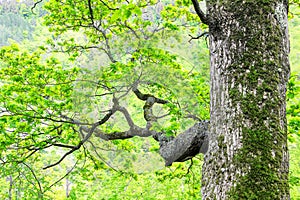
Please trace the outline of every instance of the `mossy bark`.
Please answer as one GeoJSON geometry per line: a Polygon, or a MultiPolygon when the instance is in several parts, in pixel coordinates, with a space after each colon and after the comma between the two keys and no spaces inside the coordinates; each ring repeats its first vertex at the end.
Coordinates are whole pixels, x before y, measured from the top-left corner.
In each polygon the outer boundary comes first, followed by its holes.
{"type": "Polygon", "coordinates": [[[231,199],[272,199],[289,199],[287,133],[285,113],[285,99],[286,85],[289,75],[289,63],[288,59],[289,45],[287,26],[287,2],[280,0],[207,0],[207,13],[210,31],[211,81],[211,110],[209,147],[203,167],[202,193],[203,199],[216,199],[220,200],[231,199]]]}

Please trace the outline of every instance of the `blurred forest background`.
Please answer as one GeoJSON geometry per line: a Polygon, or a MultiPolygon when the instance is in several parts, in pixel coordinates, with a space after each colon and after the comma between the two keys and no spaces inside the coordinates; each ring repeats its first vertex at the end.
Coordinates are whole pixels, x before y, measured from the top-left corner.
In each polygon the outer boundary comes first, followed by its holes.
{"type": "MultiPolygon", "coordinates": [[[[21,165],[0,166],[0,199],[39,199],[38,194],[42,187],[45,192],[43,198],[56,200],[65,199],[91,200],[108,199],[144,199],[151,200],[164,199],[168,200],[179,199],[200,199],[201,167],[203,155],[199,155],[191,161],[187,161],[183,163],[175,163],[170,167],[165,167],[163,161],[157,152],[159,146],[152,138],[134,138],[127,140],[106,142],[98,141],[90,144],[93,151],[85,155],[81,151],[70,156],[59,165],[43,171],[44,163],[49,163],[53,160],[58,160],[64,152],[58,152],[54,149],[45,151],[33,164],[29,162],[21,165]],[[96,143],[98,147],[92,146],[96,143]]],[[[43,3],[39,4],[32,10],[33,0],[0,0],[0,47],[18,44],[19,48],[32,52],[39,48],[50,45],[54,37],[44,22],[43,18],[47,13],[42,7],[43,3]]],[[[300,200],[300,90],[300,7],[291,6],[289,17],[289,26],[291,47],[290,60],[292,70],[288,94],[287,116],[289,127],[290,174],[291,199],[300,200]]],[[[168,50],[176,55],[180,55],[183,64],[188,65],[187,69],[193,68],[201,82],[201,86],[206,92],[209,87],[209,54],[205,37],[190,41],[189,32],[182,32],[176,35],[177,39],[168,50]]],[[[103,56],[96,52],[91,51],[70,60],[70,55],[59,52],[52,52],[64,65],[69,66],[75,65],[83,68],[92,69],[104,60],[103,56]]],[[[209,97],[207,93],[203,104],[205,109],[199,110],[201,118],[207,118],[209,114],[208,106],[209,97]]],[[[80,33],[70,33],[73,38],[81,38],[80,33]]],[[[176,124],[171,124],[166,131],[172,131],[176,124]]],[[[131,106],[131,110],[138,109],[142,106],[131,106]]],[[[121,122],[116,121],[117,126],[122,126],[121,122]]],[[[183,128],[190,126],[187,121],[183,128]]],[[[140,115],[134,120],[139,121],[140,115]]],[[[131,101],[132,105],[139,104],[131,101]]],[[[173,80],[169,80],[171,86],[173,80]]],[[[116,126],[112,124],[112,129],[116,126]]]]}

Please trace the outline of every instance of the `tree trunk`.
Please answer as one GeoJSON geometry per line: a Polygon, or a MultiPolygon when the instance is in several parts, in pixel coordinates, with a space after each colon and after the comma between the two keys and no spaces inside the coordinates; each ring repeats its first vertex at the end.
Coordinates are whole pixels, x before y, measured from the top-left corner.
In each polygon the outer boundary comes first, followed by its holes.
{"type": "Polygon", "coordinates": [[[288,6],[286,1],[280,0],[234,0],[226,0],[222,1],[216,0],[209,0],[207,4],[207,13],[210,32],[211,80],[211,106],[209,148],[205,156],[203,168],[202,189],[203,199],[215,199],[219,200],[230,199],[272,199],[289,199],[288,174],[288,158],[285,101],[286,84],[289,76],[289,63],[288,59],[289,45],[287,26],[287,14],[288,6]]]}

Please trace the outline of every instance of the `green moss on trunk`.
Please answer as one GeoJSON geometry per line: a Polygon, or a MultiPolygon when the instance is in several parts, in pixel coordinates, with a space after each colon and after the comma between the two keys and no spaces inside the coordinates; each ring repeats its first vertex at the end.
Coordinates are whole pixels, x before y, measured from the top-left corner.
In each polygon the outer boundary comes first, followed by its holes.
{"type": "MultiPolygon", "coordinates": [[[[216,135],[217,145],[213,148],[208,161],[215,162],[216,167],[214,181],[218,185],[217,178],[224,178],[222,173],[228,169],[227,177],[233,178],[231,189],[227,191],[227,199],[283,199],[289,197],[289,190],[287,176],[286,167],[283,167],[284,157],[283,152],[287,152],[286,146],[287,138],[286,123],[284,114],[285,98],[285,86],[289,72],[286,48],[286,37],[281,13],[277,10],[279,5],[284,9],[284,1],[272,0],[240,0],[234,1],[225,0],[221,1],[207,1],[211,22],[210,29],[212,44],[216,44],[213,54],[218,54],[219,58],[215,57],[213,70],[219,72],[221,77],[214,77],[218,85],[225,82],[226,86],[215,87],[224,99],[216,100],[214,105],[218,106],[219,101],[225,106],[231,106],[230,110],[221,106],[212,111],[224,116],[211,116],[221,120],[225,118],[223,123],[230,121],[230,127],[220,126],[213,130],[217,131],[216,135]],[[233,159],[229,158],[227,153],[233,140],[230,133],[235,134],[238,143],[237,150],[234,149],[233,159]],[[236,168],[241,174],[232,176],[231,168],[236,168]],[[225,49],[222,45],[228,47],[228,53],[225,49]],[[219,87],[223,87],[225,91],[222,91],[219,87]]],[[[212,194],[206,199],[213,199],[216,194],[212,194]]]]}

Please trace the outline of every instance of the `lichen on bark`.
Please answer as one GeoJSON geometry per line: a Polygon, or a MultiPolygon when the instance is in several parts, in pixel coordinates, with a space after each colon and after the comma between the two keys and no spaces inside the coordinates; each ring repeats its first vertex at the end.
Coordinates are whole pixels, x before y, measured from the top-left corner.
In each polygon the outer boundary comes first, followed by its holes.
{"type": "Polygon", "coordinates": [[[274,0],[265,0],[255,1],[251,0],[223,1],[212,1],[207,1],[209,19],[214,23],[210,25],[211,80],[211,117],[210,121],[211,127],[209,139],[210,144],[203,168],[203,178],[202,187],[203,199],[289,199],[289,190],[287,180],[288,166],[287,136],[285,114],[285,85],[288,81],[289,69],[288,56],[289,48],[286,22],[287,18],[287,6],[284,1],[274,0]]]}

